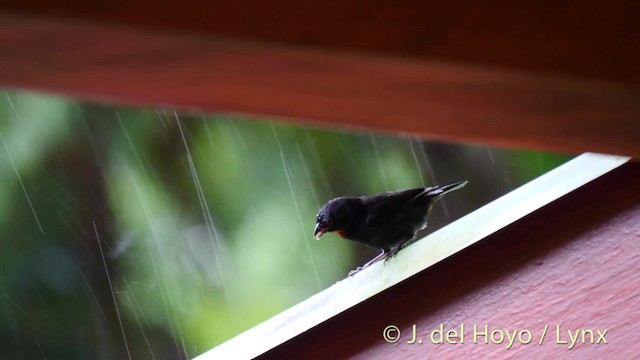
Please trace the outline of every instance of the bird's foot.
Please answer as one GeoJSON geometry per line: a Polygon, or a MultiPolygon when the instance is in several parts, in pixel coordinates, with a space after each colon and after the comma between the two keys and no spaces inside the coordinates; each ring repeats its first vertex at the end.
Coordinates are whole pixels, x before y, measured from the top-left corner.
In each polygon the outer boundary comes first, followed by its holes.
{"type": "Polygon", "coordinates": [[[357,269],[352,270],[348,273],[348,277],[350,277],[354,275],[360,271],[366,268],[365,266],[360,266],[356,268],[357,269]]]}
{"type": "Polygon", "coordinates": [[[348,273],[348,277],[350,277],[362,270],[379,261],[385,257],[386,253],[384,251],[363,265],[353,270],[352,270],[348,273]]]}
{"type": "Polygon", "coordinates": [[[392,249],[384,254],[384,262],[385,264],[392,258],[396,256],[400,249],[399,247],[397,248],[392,249]]]}
{"type": "Polygon", "coordinates": [[[392,258],[396,256],[398,252],[406,247],[410,244],[410,239],[408,239],[401,243],[395,247],[390,249],[390,250],[384,252],[384,256],[383,254],[385,264],[392,258]]]}

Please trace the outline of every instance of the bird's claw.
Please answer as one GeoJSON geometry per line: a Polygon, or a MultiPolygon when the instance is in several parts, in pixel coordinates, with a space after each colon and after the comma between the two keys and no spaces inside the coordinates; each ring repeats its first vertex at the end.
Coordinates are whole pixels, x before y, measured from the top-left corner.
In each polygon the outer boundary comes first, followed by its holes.
{"type": "Polygon", "coordinates": [[[362,266],[360,266],[354,270],[353,270],[348,273],[348,277],[352,276],[358,272],[365,269],[371,265],[379,261],[384,258],[385,254],[384,250],[383,252],[378,255],[366,263],[362,266]]]}
{"type": "Polygon", "coordinates": [[[365,267],[360,266],[356,268],[357,269],[352,270],[348,273],[348,277],[350,277],[354,275],[365,268],[365,267]]]}
{"type": "Polygon", "coordinates": [[[385,264],[392,258],[396,256],[399,251],[399,250],[397,247],[396,249],[390,250],[390,251],[385,253],[384,258],[384,262],[385,264]]]}

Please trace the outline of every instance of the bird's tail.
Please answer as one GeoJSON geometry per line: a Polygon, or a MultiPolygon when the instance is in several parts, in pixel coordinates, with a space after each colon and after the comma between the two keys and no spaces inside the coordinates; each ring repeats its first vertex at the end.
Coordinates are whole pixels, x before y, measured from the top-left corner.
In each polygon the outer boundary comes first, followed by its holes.
{"type": "Polygon", "coordinates": [[[439,198],[450,192],[461,189],[463,187],[469,182],[465,180],[466,181],[461,181],[454,183],[442,186],[437,186],[432,188],[428,188],[427,191],[427,195],[432,196],[436,196],[439,198]]]}

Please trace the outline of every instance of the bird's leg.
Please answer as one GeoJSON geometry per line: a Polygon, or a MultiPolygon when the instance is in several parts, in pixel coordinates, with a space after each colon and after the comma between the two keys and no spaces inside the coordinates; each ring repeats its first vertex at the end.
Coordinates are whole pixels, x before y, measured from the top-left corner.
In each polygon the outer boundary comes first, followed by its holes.
{"type": "Polygon", "coordinates": [[[365,264],[364,263],[363,268],[365,268],[375,263],[376,262],[380,261],[384,256],[386,252],[383,250],[382,252],[372,259],[365,264]]]}
{"type": "Polygon", "coordinates": [[[409,242],[413,239],[411,238],[407,238],[407,239],[388,251],[385,255],[385,263],[389,261],[392,257],[396,256],[399,251],[403,249],[411,243],[409,242]]]}
{"type": "Polygon", "coordinates": [[[398,250],[404,249],[406,247],[413,243],[411,240],[408,240],[402,243],[401,244],[398,248],[398,250]]]}
{"type": "Polygon", "coordinates": [[[385,264],[400,251],[400,246],[399,246],[392,248],[392,249],[384,254],[384,258],[385,264]]]}
{"type": "Polygon", "coordinates": [[[362,270],[379,261],[385,256],[386,252],[383,250],[381,253],[366,263],[362,266],[358,267],[355,269],[350,271],[348,275],[350,277],[362,270]]]}

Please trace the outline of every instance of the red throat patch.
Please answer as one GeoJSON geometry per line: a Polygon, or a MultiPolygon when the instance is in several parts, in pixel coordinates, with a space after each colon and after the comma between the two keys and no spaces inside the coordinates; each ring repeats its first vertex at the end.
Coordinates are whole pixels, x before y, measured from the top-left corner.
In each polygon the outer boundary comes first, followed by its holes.
{"type": "Polygon", "coordinates": [[[345,238],[344,232],[341,230],[337,230],[336,232],[340,237],[345,238]]]}

